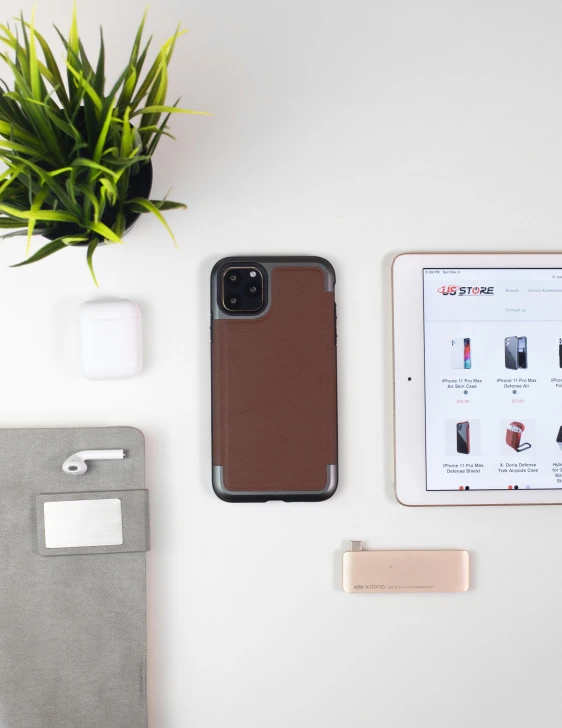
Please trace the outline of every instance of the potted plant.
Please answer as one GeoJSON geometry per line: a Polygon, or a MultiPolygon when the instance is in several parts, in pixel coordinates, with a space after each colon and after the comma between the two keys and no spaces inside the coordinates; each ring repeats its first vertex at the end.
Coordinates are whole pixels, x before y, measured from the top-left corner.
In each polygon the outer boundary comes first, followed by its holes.
{"type": "Polygon", "coordinates": [[[48,43],[35,27],[34,13],[29,24],[22,14],[13,30],[9,25],[0,25],[0,42],[7,50],[0,55],[12,73],[12,87],[0,80],[0,159],[6,167],[0,174],[0,231],[4,237],[27,235],[26,259],[17,266],[30,264],[68,247],[85,246],[88,266],[97,285],[92,262],[95,250],[101,243],[118,243],[142,213],[152,213],[175,238],[162,213],[167,210],[186,207],[176,201],[150,199],[152,176],[152,157],[161,138],[168,134],[168,120],[172,113],[199,113],[166,104],[169,65],[177,39],[185,32],[178,29],[160,49],[152,65],[146,63],[151,40],[142,43],[146,12],[137,31],[128,63],[112,88],[105,88],[105,50],[101,28],[99,54],[94,64],[89,61],[79,35],[75,7],[68,40],[57,30],[65,50],[66,73],[61,72],[48,43]],[[30,256],[30,238],[36,234],[44,235],[49,241],[30,256]]]}

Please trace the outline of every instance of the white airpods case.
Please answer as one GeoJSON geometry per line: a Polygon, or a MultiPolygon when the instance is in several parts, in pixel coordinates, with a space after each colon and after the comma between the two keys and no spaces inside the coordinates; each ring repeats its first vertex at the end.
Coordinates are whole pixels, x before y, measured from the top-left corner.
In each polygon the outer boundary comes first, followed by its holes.
{"type": "Polygon", "coordinates": [[[85,378],[92,380],[129,378],[139,374],[142,369],[142,328],[141,311],[137,304],[129,300],[100,300],[86,302],[80,306],[79,316],[80,324],[80,340],[82,373],[85,378]]]}

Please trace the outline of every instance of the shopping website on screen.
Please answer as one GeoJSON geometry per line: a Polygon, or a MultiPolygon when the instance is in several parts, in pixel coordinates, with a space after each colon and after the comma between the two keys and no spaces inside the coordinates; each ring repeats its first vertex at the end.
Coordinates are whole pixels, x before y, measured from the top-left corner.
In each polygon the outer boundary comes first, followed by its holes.
{"type": "Polygon", "coordinates": [[[551,489],[562,488],[562,269],[424,269],[424,321],[427,490],[551,489]]]}

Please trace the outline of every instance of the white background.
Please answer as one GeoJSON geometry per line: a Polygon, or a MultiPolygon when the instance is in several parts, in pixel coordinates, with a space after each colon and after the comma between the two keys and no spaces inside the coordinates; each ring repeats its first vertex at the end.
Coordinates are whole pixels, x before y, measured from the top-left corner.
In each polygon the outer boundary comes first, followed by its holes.
{"type": "MultiPolygon", "coordinates": [[[[100,292],[93,289],[81,250],[68,250],[27,269],[7,269],[22,257],[23,243],[15,239],[0,246],[2,387],[1,426],[133,425],[146,434],[148,485],[151,491],[153,549],[149,557],[149,697],[152,728],[297,728],[366,725],[407,728],[558,726],[561,716],[562,510],[556,507],[407,509],[393,498],[390,264],[394,255],[405,250],[560,250],[562,227],[562,8],[558,2],[442,1],[201,0],[153,2],[148,25],[160,43],[181,19],[192,30],[178,45],[171,71],[170,100],[181,94],[185,106],[214,112],[212,117],[177,117],[172,124],[178,141],[165,140],[155,157],[155,196],[173,186],[173,197],[189,203],[189,211],[169,214],[181,247],[176,251],[157,221],[143,219],[122,245],[96,253],[100,292]],[[208,274],[214,261],[227,254],[324,254],[337,269],[341,485],[335,497],[323,504],[232,505],[220,502],[211,490],[208,274]],[[349,596],[341,591],[341,553],[351,539],[364,539],[370,548],[463,548],[472,552],[472,591],[458,595],[349,596]],[[91,297],[120,295],[139,301],[145,318],[146,370],[131,381],[92,383],[81,379],[76,362],[75,307],[91,297]]],[[[80,25],[88,50],[95,47],[98,23],[104,24],[111,78],[122,68],[145,0],[80,0],[80,25]]],[[[54,41],[50,21],[69,27],[71,0],[39,0],[37,24],[54,41]]],[[[21,0],[4,0],[3,18],[20,12],[21,0]]]]}

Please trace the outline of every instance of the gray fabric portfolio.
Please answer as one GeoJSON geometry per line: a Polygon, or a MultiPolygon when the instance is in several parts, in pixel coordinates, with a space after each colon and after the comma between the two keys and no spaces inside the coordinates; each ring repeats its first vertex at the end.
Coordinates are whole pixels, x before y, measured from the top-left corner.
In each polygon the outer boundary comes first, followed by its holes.
{"type": "Polygon", "coordinates": [[[141,431],[127,427],[65,429],[0,429],[0,728],[146,728],[146,552],[149,538],[148,499],[144,479],[144,439],[141,431]],[[96,510],[102,507],[113,517],[112,528],[119,527],[121,533],[110,545],[90,544],[91,533],[76,519],[78,536],[84,542],[77,546],[65,546],[49,535],[53,529],[50,513],[62,519],[62,527],[76,525],[68,521],[76,509],[96,510]],[[85,449],[122,449],[128,454],[124,460],[90,460],[87,472],[76,477],[62,472],[62,464],[70,455],[85,449]]]}

